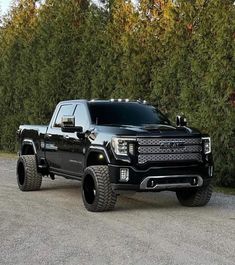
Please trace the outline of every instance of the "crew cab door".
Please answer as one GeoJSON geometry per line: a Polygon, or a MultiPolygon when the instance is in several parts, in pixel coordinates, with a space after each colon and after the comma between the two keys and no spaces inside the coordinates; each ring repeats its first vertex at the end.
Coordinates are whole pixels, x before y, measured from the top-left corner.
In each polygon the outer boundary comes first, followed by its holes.
{"type": "Polygon", "coordinates": [[[64,134],[61,129],[61,122],[62,116],[68,115],[72,115],[74,112],[75,108],[75,104],[71,104],[67,103],[69,104],[63,104],[59,106],[58,105],[58,109],[56,109],[49,126],[47,132],[45,136],[45,146],[46,158],[50,168],[50,171],[55,172],[62,172],[63,170],[64,165],[63,161],[64,143],[64,134]]]}
{"type": "MultiPolygon", "coordinates": [[[[63,169],[66,173],[66,174],[74,176],[79,178],[83,175],[84,163],[86,148],[88,143],[88,139],[84,137],[79,137],[79,134],[75,133],[67,133],[64,133],[63,138],[64,138],[63,145],[62,161],[63,169]]],[[[79,126],[83,127],[84,132],[88,130],[90,125],[90,120],[87,108],[86,108],[85,104],[81,103],[80,103],[75,106],[75,110],[73,115],[75,116],[75,126],[79,126]]]]}

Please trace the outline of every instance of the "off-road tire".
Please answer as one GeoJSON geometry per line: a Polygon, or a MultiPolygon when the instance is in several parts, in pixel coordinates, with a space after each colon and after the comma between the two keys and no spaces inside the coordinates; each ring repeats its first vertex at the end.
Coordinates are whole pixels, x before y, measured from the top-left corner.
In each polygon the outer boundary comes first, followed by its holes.
{"type": "Polygon", "coordinates": [[[86,168],[85,170],[81,188],[82,190],[82,196],[84,205],[88,211],[95,212],[109,211],[114,209],[117,198],[117,196],[111,187],[109,175],[108,166],[102,166],[91,166],[86,168]]]}
{"type": "Polygon", "coordinates": [[[207,185],[196,189],[182,190],[177,191],[176,194],[177,197],[181,205],[191,207],[205,206],[209,201],[211,197],[213,189],[213,187],[211,183],[207,185]]]}
{"type": "Polygon", "coordinates": [[[17,182],[20,190],[23,191],[35,191],[40,189],[42,181],[42,176],[41,174],[37,172],[37,166],[36,159],[35,155],[24,155],[19,157],[17,164],[17,182]]]}

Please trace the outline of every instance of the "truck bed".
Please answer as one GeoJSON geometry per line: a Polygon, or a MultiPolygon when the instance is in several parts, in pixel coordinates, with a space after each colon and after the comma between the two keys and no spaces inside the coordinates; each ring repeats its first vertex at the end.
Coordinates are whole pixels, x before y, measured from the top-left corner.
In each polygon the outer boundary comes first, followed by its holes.
{"type": "Polygon", "coordinates": [[[36,142],[40,140],[44,139],[44,137],[47,131],[48,126],[38,125],[20,125],[18,133],[19,131],[20,138],[21,140],[26,139],[33,139],[35,143],[36,142]]]}
{"type": "Polygon", "coordinates": [[[47,130],[48,126],[47,125],[43,126],[45,125],[22,125],[18,128],[22,131],[36,131],[42,134],[45,134],[47,130]]]}

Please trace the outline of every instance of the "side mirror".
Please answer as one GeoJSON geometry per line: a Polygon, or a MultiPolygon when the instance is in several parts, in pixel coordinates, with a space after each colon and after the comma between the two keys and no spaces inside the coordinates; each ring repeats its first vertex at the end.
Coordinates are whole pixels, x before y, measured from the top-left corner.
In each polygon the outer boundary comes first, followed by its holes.
{"type": "Polygon", "coordinates": [[[82,134],[83,132],[83,127],[79,126],[75,126],[75,116],[63,116],[61,119],[61,128],[62,132],[70,132],[72,133],[77,132],[78,134],[82,134]]]}
{"type": "Polygon", "coordinates": [[[176,122],[177,127],[186,126],[187,126],[187,121],[186,117],[182,116],[179,115],[178,117],[177,115],[176,122]]]}

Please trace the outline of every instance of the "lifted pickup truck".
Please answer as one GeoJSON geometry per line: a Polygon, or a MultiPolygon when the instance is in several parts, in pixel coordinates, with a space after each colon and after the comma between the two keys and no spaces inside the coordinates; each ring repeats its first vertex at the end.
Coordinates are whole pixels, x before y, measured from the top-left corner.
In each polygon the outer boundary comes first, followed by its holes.
{"type": "Polygon", "coordinates": [[[43,176],[50,176],[53,180],[55,175],[59,175],[69,179],[74,179],[82,181],[81,185],[83,201],[87,211],[105,211],[113,209],[118,195],[125,192],[152,192],[169,190],[175,192],[180,203],[186,206],[205,206],[211,198],[212,190],[213,160],[211,150],[211,141],[209,136],[201,134],[197,129],[187,127],[186,118],[178,116],[175,127],[159,110],[143,101],[120,100],[75,100],[60,102],[57,106],[50,122],[49,126],[39,126],[23,125],[19,127],[18,134],[20,146],[17,173],[18,186],[23,191],[30,191],[40,189],[43,176]]]}

